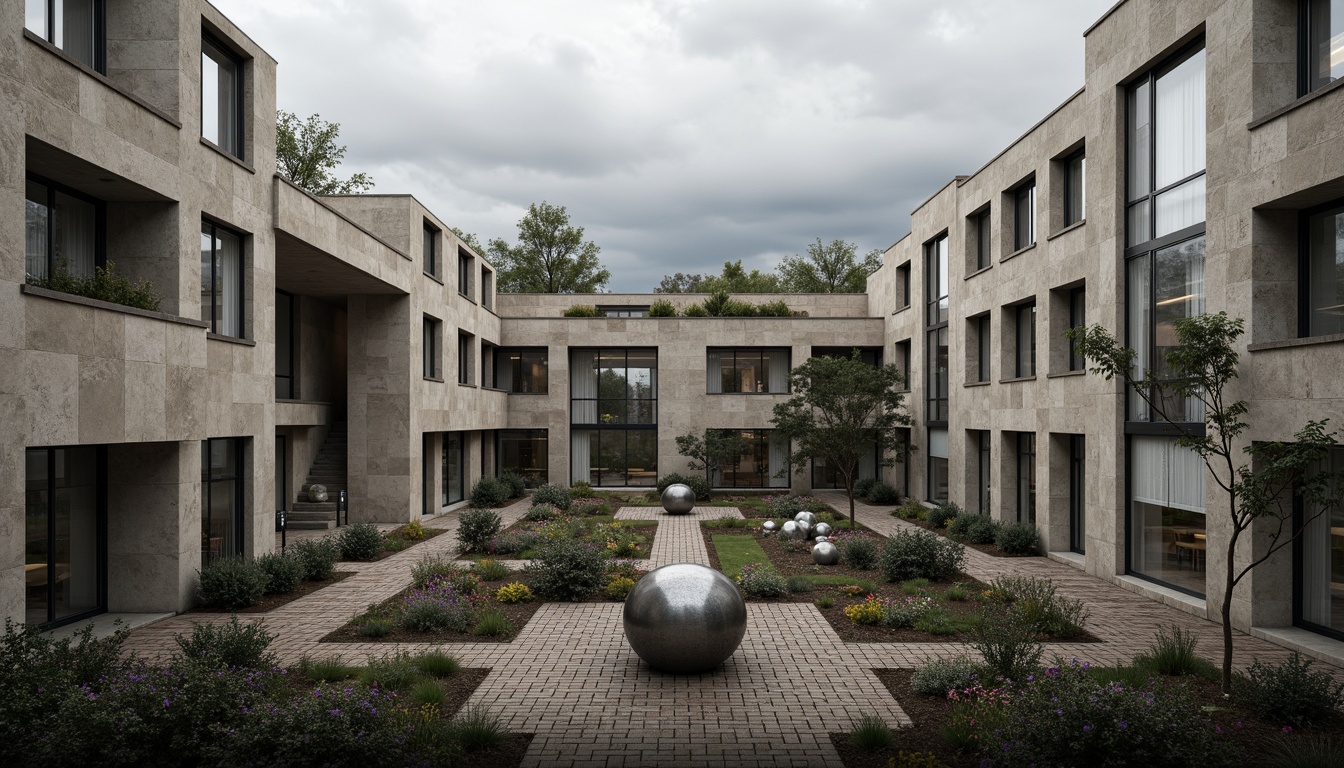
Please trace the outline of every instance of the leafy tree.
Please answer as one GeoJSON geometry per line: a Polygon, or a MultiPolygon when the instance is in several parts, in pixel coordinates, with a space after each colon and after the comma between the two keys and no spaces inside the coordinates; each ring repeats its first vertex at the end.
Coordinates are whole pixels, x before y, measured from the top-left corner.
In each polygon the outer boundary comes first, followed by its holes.
{"type": "Polygon", "coordinates": [[[679,454],[689,458],[688,465],[692,471],[704,471],[708,483],[712,484],[713,473],[720,470],[726,465],[735,462],[741,451],[741,441],[738,431],[724,429],[706,429],[702,436],[689,433],[675,438],[679,454]]]}
{"type": "Polygon", "coordinates": [[[489,245],[489,252],[499,272],[498,291],[514,293],[593,293],[607,285],[611,275],[598,260],[599,247],[591,241],[583,241],[584,228],[571,226],[568,213],[563,206],[553,206],[544,201],[529,206],[528,212],[518,223],[518,245],[512,246],[502,239],[493,239],[489,245]]]}
{"type": "Polygon", "coordinates": [[[912,419],[903,411],[903,396],[900,391],[903,378],[896,365],[871,366],[862,362],[857,349],[851,358],[813,357],[790,372],[790,387],[794,395],[787,402],[775,405],[772,422],[776,430],[795,447],[790,456],[792,466],[801,466],[814,459],[829,460],[844,484],[850,507],[850,526],[854,527],[854,492],[860,461],[876,448],[880,466],[893,466],[903,454],[906,447],[900,428],[912,424],[912,419]]]}
{"type": "Polygon", "coordinates": [[[882,250],[873,250],[860,260],[857,254],[857,246],[842,240],[834,240],[826,245],[819,238],[807,247],[807,256],[796,255],[783,258],[778,268],[780,281],[786,293],[863,293],[866,289],[867,277],[882,265],[882,250]]]}
{"type": "Polygon", "coordinates": [[[476,236],[472,233],[467,233],[457,227],[452,227],[451,229],[457,237],[478,254],[485,255],[487,252],[486,248],[481,244],[476,236]]]}
{"type": "Polygon", "coordinates": [[[1228,528],[1225,546],[1226,562],[1221,608],[1223,636],[1222,692],[1231,693],[1233,636],[1230,614],[1234,590],[1244,577],[1300,536],[1306,524],[1340,501],[1341,475],[1318,470],[1335,440],[1335,433],[1326,431],[1327,420],[1309,420],[1291,443],[1246,440],[1248,403],[1228,400],[1228,386],[1237,376],[1238,355],[1234,345],[1244,331],[1243,322],[1222,312],[1180,319],[1175,322],[1176,346],[1168,348],[1159,370],[1135,370],[1136,351],[1123,347],[1100,325],[1070,329],[1067,335],[1093,365],[1092,370],[1109,380],[1118,376],[1165,422],[1180,432],[1176,444],[1198,453],[1218,488],[1226,495],[1225,520],[1228,528]],[[1196,398],[1204,405],[1204,430],[1196,430],[1183,421],[1185,398],[1196,398]],[[1244,563],[1238,566],[1238,549],[1242,539],[1263,534],[1264,547],[1255,547],[1244,563]],[[1293,495],[1300,497],[1311,511],[1301,525],[1294,525],[1293,495]],[[1164,408],[1173,406],[1178,412],[1174,420],[1164,408]]]}
{"type": "Polygon", "coordinates": [[[330,195],[360,193],[373,187],[373,180],[364,173],[356,173],[344,181],[333,175],[347,151],[345,145],[337,146],[336,141],[339,135],[340,124],[324,122],[316,112],[302,122],[295,114],[280,109],[277,113],[277,141],[276,152],[277,170],[301,188],[315,195],[330,195]]]}
{"type": "Polygon", "coordinates": [[[768,272],[764,273],[755,269],[747,273],[740,259],[734,262],[725,262],[722,273],[717,275],[675,273],[674,275],[665,275],[656,289],[655,293],[711,293],[722,291],[733,293],[781,293],[781,284],[778,276],[768,272]]]}
{"type": "Polygon", "coordinates": [[[699,274],[686,274],[678,272],[673,275],[665,275],[654,290],[655,293],[697,293],[702,291],[701,287],[707,276],[699,274]]]}

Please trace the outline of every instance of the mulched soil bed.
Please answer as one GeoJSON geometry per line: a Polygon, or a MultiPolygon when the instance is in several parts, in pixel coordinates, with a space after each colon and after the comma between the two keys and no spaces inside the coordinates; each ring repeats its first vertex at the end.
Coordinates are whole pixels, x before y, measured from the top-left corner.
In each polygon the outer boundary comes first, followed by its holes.
{"type": "MultiPolygon", "coordinates": [[[[534,735],[529,733],[511,733],[500,746],[469,753],[464,756],[462,764],[487,768],[513,768],[520,765],[534,735]]],[[[464,707],[470,697],[486,678],[491,670],[487,668],[462,668],[456,674],[438,681],[445,691],[446,698],[440,709],[446,717],[452,717],[464,707]]]]}
{"type": "MultiPolygon", "coordinates": [[[[918,694],[910,685],[912,670],[874,669],[874,673],[887,688],[913,722],[913,727],[896,730],[896,746],[889,751],[865,752],[850,745],[848,732],[829,734],[846,768],[887,768],[889,760],[899,752],[930,752],[950,768],[974,768],[980,765],[979,757],[958,753],[943,739],[941,732],[948,722],[952,706],[944,699],[918,694]]],[[[1199,706],[1209,708],[1211,721],[1224,729],[1224,737],[1242,749],[1249,756],[1248,765],[1254,765],[1283,733],[1281,725],[1262,720],[1248,710],[1225,701],[1219,683],[1190,677],[1184,678],[1164,678],[1158,687],[1188,685],[1191,698],[1199,706]]],[[[1330,721],[1301,733],[1344,734],[1344,713],[1336,713],[1330,721]]]]}
{"type": "Polygon", "coordinates": [[[266,594],[258,604],[242,608],[229,610],[221,608],[203,606],[194,609],[188,613],[211,613],[250,614],[265,613],[315,592],[327,586],[334,584],[354,575],[355,572],[335,571],[330,578],[324,581],[303,582],[295,592],[284,594],[266,594]]]}
{"type": "MultiPolygon", "coordinates": [[[[1043,557],[1041,553],[1033,554],[1007,554],[993,544],[978,544],[960,541],[966,548],[975,550],[991,556],[1003,558],[1020,558],[1043,557]]],[[[946,529],[934,528],[928,521],[920,519],[910,519],[902,517],[897,518],[912,524],[950,540],[957,541],[946,535],[946,529]]]]}
{"type": "Polygon", "coordinates": [[[374,561],[382,560],[405,551],[417,545],[421,544],[448,531],[436,528],[426,527],[424,529],[425,536],[415,541],[406,541],[407,546],[397,549],[391,549],[385,548],[381,550],[374,561]]]}
{"type": "MultiPolygon", "coordinates": [[[[652,543],[657,531],[657,521],[631,520],[613,520],[634,531],[645,536],[646,540],[635,553],[621,556],[621,560],[646,559],[650,557],[652,543]]],[[[470,553],[461,555],[461,559],[477,561],[484,559],[506,560],[519,559],[527,559],[520,553],[470,553]]],[[[523,531],[534,530],[540,523],[519,520],[501,531],[499,535],[523,531]]],[[[580,517],[574,519],[585,520],[592,519],[580,517]]]]}

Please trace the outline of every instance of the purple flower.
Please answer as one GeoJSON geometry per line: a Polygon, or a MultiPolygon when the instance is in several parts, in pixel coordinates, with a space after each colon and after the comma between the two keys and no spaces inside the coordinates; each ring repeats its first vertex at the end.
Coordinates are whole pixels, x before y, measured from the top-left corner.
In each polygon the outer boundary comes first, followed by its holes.
{"type": "Polygon", "coordinates": [[[1285,734],[1289,734],[1293,733],[1294,729],[1290,726],[1284,726],[1284,728],[1282,729],[1285,734]]]}
{"type": "Polygon", "coordinates": [[[341,714],[341,710],[339,709],[333,709],[328,711],[329,715],[335,716],[339,716],[341,714]]]}
{"type": "Polygon", "coordinates": [[[163,704],[164,708],[168,708],[170,705],[170,701],[167,699],[163,699],[163,704]]]}
{"type": "Polygon", "coordinates": [[[1091,732],[1093,726],[1089,725],[1084,725],[1083,728],[1083,733],[1087,733],[1091,732]]]}

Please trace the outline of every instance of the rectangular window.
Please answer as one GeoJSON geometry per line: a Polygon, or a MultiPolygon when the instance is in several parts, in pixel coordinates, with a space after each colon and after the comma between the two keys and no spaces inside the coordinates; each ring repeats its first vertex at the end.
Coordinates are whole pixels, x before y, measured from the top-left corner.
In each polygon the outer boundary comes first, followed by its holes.
{"type": "Polygon", "coordinates": [[[1300,59],[1301,65],[1300,94],[1304,95],[1328,84],[1344,75],[1344,0],[1302,0],[1300,4],[1301,46],[1300,59]]]}
{"type": "Polygon", "coordinates": [[[441,358],[441,322],[434,318],[424,315],[422,326],[423,377],[427,379],[442,380],[441,358]]]}
{"type": "Polygon", "coordinates": [[[1126,178],[1127,198],[1127,246],[1134,247],[1170,236],[1184,237],[1195,233],[1184,231],[1194,227],[1202,227],[1205,220],[1205,147],[1206,143],[1205,54],[1202,47],[1176,61],[1155,70],[1129,88],[1128,103],[1126,178]]]}
{"type": "Polygon", "coordinates": [[[105,51],[105,0],[25,0],[25,28],[63,51],[67,55],[99,73],[106,74],[105,51]]]}
{"type": "Polygon", "coordinates": [[[440,277],[440,260],[439,255],[440,247],[439,243],[441,235],[439,230],[425,221],[423,225],[422,241],[423,263],[423,272],[436,277],[440,277]]]}
{"type": "Polygon", "coordinates": [[[992,234],[990,209],[988,207],[974,217],[976,236],[975,244],[976,252],[976,270],[986,269],[991,265],[991,244],[992,234]]]}
{"type": "MultiPolygon", "coordinates": [[[[1084,327],[1086,323],[1085,300],[1085,288],[1080,287],[1071,290],[1069,294],[1069,325],[1071,329],[1084,327]]],[[[1086,359],[1081,353],[1077,341],[1069,340],[1068,344],[1069,356],[1069,371],[1076,371],[1086,370],[1086,359]]]]}
{"type": "Polygon", "coordinates": [[[242,61],[215,39],[206,34],[202,39],[201,76],[201,136],[223,150],[241,159],[243,155],[243,70],[242,61]]]}
{"type": "Polygon", "coordinates": [[[475,337],[471,334],[460,331],[458,339],[458,384],[473,384],[473,368],[475,337]]]}
{"type": "Polygon", "coordinates": [[[203,566],[218,558],[240,556],[244,553],[243,534],[243,440],[238,438],[207,439],[202,445],[202,518],[201,529],[203,566]]]}
{"type": "MultiPolygon", "coordinates": [[[[1295,612],[1295,623],[1307,629],[1338,639],[1344,639],[1344,506],[1337,504],[1326,510],[1309,507],[1297,511],[1299,518],[1296,524],[1302,528],[1299,543],[1295,546],[1297,603],[1295,612]]],[[[1344,468],[1344,449],[1334,447],[1320,469],[1338,475],[1344,468]]]]}
{"type": "Polygon", "coordinates": [[[1085,174],[1086,158],[1082,151],[1065,160],[1064,187],[1064,226],[1071,226],[1084,220],[1086,215],[1085,202],[1085,174]]]}
{"type": "Polygon", "coordinates": [[[494,303],[494,273],[487,269],[482,269],[481,276],[481,303],[485,308],[493,311],[494,303]]]}
{"type": "Polygon", "coordinates": [[[1130,573],[1200,596],[1205,593],[1205,463],[1192,450],[1178,446],[1173,438],[1132,435],[1129,448],[1130,502],[1128,557],[1130,573]]]}
{"type": "Polygon", "coordinates": [[[785,488],[789,487],[788,458],[788,446],[785,441],[772,439],[772,430],[731,430],[737,438],[738,453],[735,457],[718,468],[711,479],[712,487],[751,488],[785,488]]]}
{"type": "Polygon", "coordinates": [[[926,273],[926,296],[927,412],[927,420],[934,422],[947,421],[949,412],[949,369],[948,362],[949,352],[948,323],[950,311],[949,290],[948,238],[945,234],[925,245],[926,273]]]}
{"type": "Polygon", "coordinates": [[[977,382],[991,382],[991,363],[992,359],[991,342],[991,319],[989,314],[985,314],[976,320],[978,349],[977,354],[977,382]]]}
{"type": "Polygon", "coordinates": [[[1085,554],[1086,534],[1086,511],[1085,507],[1086,485],[1086,472],[1085,437],[1081,435],[1069,435],[1069,500],[1070,550],[1079,554],[1085,554]]]}
{"type": "Polygon", "coordinates": [[[1304,270],[1300,280],[1303,306],[1300,332],[1302,336],[1316,336],[1344,333],[1344,206],[1338,206],[1307,217],[1307,227],[1304,270]]]}
{"type": "Polygon", "coordinates": [[[910,265],[908,262],[897,267],[897,278],[896,282],[897,298],[897,308],[905,308],[910,306],[911,302],[911,286],[910,265]]]}
{"type": "Polygon", "coordinates": [[[643,318],[648,316],[649,310],[649,306],[597,306],[598,315],[610,318],[643,318]]]}
{"type": "Polygon", "coordinates": [[[474,258],[467,253],[464,249],[459,249],[458,270],[458,292],[469,299],[473,299],[472,292],[472,276],[474,264],[474,258]]]}
{"type": "MultiPolygon", "coordinates": [[[[1200,236],[1130,258],[1127,264],[1129,346],[1136,351],[1135,366],[1139,380],[1145,368],[1156,371],[1160,377],[1166,369],[1166,356],[1176,343],[1175,322],[1204,313],[1205,236],[1200,236]]],[[[1154,386],[1150,391],[1156,408],[1151,410],[1136,393],[1131,393],[1129,421],[1161,421],[1164,414],[1173,421],[1203,423],[1203,404],[1195,397],[1180,400],[1154,386]]]]}
{"type": "Polygon", "coordinates": [[[511,393],[524,394],[544,394],[548,392],[548,349],[543,348],[499,349],[495,351],[496,358],[494,387],[511,393]]]}
{"type": "Polygon", "coordinates": [[[31,625],[53,625],[71,622],[106,609],[106,462],[104,449],[95,447],[29,449],[25,451],[25,560],[24,575],[26,590],[25,622],[31,625]]]}
{"type": "Polygon", "coordinates": [[[1021,250],[1036,243],[1036,185],[1034,179],[1014,190],[1014,252],[1021,250]]]}
{"type": "Polygon", "coordinates": [[[780,394],[788,392],[788,378],[790,370],[790,350],[786,348],[708,348],[707,353],[707,369],[706,374],[707,392],[713,394],[780,394]]]}
{"type": "Polygon", "coordinates": [[[929,428],[928,433],[928,469],[927,500],[934,502],[946,502],[949,498],[949,461],[948,431],[944,428],[929,428]]]}
{"type": "Polygon", "coordinates": [[[275,398],[280,399],[293,399],[296,392],[294,370],[294,304],[292,295],[282,291],[275,291],[275,398]]]}
{"type": "Polygon", "coordinates": [[[650,348],[575,348],[570,351],[571,440],[571,482],[586,481],[595,486],[642,486],[655,484],[657,473],[657,421],[658,361],[657,350],[650,348]]]}
{"type": "Polygon", "coordinates": [[[449,432],[443,434],[441,506],[447,506],[464,500],[466,490],[464,436],[464,432],[449,432]]]}
{"type": "Polygon", "coordinates": [[[1028,378],[1036,376],[1036,305],[1035,301],[1019,305],[1016,309],[1015,346],[1015,378],[1028,378]]]}
{"type": "Polygon", "coordinates": [[[909,391],[911,387],[910,370],[912,349],[910,340],[896,342],[894,346],[894,362],[900,371],[902,379],[900,387],[901,391],[909,391]]]}
{"type": "Polygon", "coordinates": [[[201,277],[202,319],[210,324],[209,331],[219,335],[242,338],[244,334],[243,320],[244,272],[242,235],[209,221],[203,221],[201,231],[201,277]]]}
{"type": "Polygon", "coordinates": [[[501,472],[512,471],[522,476],[530,487],[548,483],[548,431],[544,429],[528,429],[526,430],[502,430],[498,432],[497,447],[499,458],[497,465],[501,472]]]}
{"type": "Polygon", "coordinates": [[[94,278],[96,267],[105,265],[103,236],[105,228],[104,205],[99,201],[30,174],[25,185],[25,278],[30,281],[48,280],[63,273],[77,279],[94,278]]]}
{"type": "MultiPolygon", "coordinates": [[[[811,468],[812,474],[812,488],[817,489],[844,489],[844,483],[843,476],[829,459],[813,459],[811,468]]],[[[878,477],[879,458],[876,446],[873,446],[873,451],[864,453],[861,457],[858,464],[856,481],[859,480],[878,477]]]]}
{"type": "Polygon", "coordinates": [[[1036,437],[1034,433],[1025,432],[1017,434],[1017,521],[1034,525],[1036,520],[1036,437]]]}
{"type": "Polygon", "coordinates": [[[976,431],[977,439],[977,474],[979,513],[983,515],[991,515],[991,486],[992,480],[991,447],[992,433],[987,430],[976,431]]]}

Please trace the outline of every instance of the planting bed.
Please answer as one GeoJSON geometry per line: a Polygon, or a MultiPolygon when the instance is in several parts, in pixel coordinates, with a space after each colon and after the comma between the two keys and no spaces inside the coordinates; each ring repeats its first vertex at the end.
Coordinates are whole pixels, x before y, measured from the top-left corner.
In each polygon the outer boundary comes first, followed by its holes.
{"type": "MultiPolygon", "coordinates": [[[[979,544],[963,541],[958,541],[967,548],[975,550],[991,556],[1003,558],[1019,558],[1042,557],[1042,553],[1010,554],[1002,551],[994,543],[984,544],[979,544]]],[[[935,528],[926,520],[916,518],[914,519],[898,516],[899,519],[950,540],[957,540],[947,535],[947,528],[935,528]]]]}
{"type": "Polygon", "coordinates": [[[354,572],[337,571],[332,574],[331,578],[323,581],[303,581],[296,590],[288,593],[265,594],[260,601],[253,605],[235,609],[227,609],[215,607],[203,606],[194,609],[188,613],[205,613],[250,614],[265,613],[341,581],[355,574],[354,572]]]}

